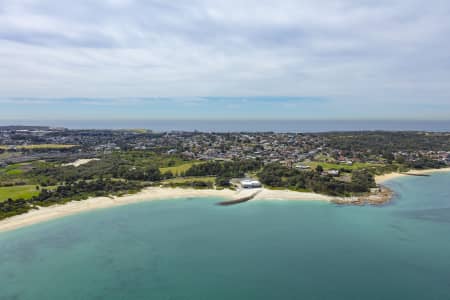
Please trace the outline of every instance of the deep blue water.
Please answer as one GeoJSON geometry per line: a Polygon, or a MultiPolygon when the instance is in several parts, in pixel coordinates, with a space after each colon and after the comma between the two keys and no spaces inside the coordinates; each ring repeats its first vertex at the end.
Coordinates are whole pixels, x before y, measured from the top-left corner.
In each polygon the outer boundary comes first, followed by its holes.
{"type": "Polygon", "coordinates": [[[338,206],[324,202],[278,201],[255,201],[229,207],[214,206],[217,199],[186,199],[149,202],[86,213],[0,234],[0,299],[47,299],[246,299],[450,299],[450,173],[437,173],[430,177],[403,177],[387,183],[398,193],[392,204],[381,207],[338,206]]]}
{"type": "Polygon", "coordinates": [[[192,131],[196,130],[206,132],[230,132],[228,131],[239,132],[243,131],[252,132],[261,132],[265,131],[282,132],[311,132],[344,131],[380,130],[395,131],[421,131],[450,132],[450,120],[443,121],[421,120],[408,121],[376,120],[369,121],[365,120],[230,120],[140,120],[90,120],[76,121],[66,120],[54,121],[50,120],[40,121],[28,121],[24,120],[8,121],[0,121],[0,125],[32,125],[55,126],[77,129],[126,129],[141,128],[150,129],[156,131],[170,131],[175,130],[192,131]]]}

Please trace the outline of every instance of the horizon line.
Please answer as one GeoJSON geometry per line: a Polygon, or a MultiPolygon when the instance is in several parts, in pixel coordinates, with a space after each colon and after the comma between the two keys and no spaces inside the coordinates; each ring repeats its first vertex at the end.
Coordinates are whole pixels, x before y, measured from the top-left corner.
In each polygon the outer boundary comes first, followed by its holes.
{"type": "Polygon", "coordinates": [[[420,121],[435,122],[450,121],[450,117],[446,118],[421,118],[401,117],[395,118],[391,117],[387,118],[339,118],[297,118],[248,118],[241,117],[235,118],[197,118],[60,118],[55,119],[33,118],[1,118],[0,123],[13,122],[61,122],[84,121],[100,121],[98,122],[107,121],[210,121],[214,122],[227,121],[420,121]]]}

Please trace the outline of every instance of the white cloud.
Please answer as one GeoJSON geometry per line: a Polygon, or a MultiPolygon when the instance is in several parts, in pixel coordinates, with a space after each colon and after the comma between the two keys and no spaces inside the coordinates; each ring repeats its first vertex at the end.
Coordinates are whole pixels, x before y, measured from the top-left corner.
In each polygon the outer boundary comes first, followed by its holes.
{"type": "Polygon", "coordinates": [[[224,95],[229,96],[273,95],[311,95],[329,97],[344,105],[356,105],[370,101],[382,103],[446,103],[450,96],[450,43],[446,37],[450,35],[450,2],[437,0],[424,8],[423,1],[258,1],[254,0],[240,1],[132,1],[120,0],[86,1],[17,0],[0,3],[0,97],[119,97],[224,95]]]}

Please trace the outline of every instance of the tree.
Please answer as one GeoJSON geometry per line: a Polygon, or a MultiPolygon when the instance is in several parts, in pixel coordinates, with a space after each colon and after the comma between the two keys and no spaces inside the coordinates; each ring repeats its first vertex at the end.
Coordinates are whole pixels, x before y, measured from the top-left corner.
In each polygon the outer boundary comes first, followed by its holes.
{"type": "Polygon", "coordinates": [[[320,174],[321,173],[324,171],[323,167],[321,165],[317,165],[315,171],[316,169],[316,172],[320,174]]]}
{"type": "Polygon", "coordinates": [[[404,156],[400,155],[396,157],[396,162],[400,164],[401,164],[405,163],[405,159],[404,156]]]}
{"type": "Polygon", "coordinates": [[[230,179],[226,177],[217,177],[216,180],[216,185],[224,187],[226,187],[230,186],[230,179]]]}
{"type": "Polygon", "coordinates": [[[174,177],[173,173],[171,173],[173,172],[169,170],[167,171],[163,174],[163,178],[166,179],[170,179],[174,177]]]}

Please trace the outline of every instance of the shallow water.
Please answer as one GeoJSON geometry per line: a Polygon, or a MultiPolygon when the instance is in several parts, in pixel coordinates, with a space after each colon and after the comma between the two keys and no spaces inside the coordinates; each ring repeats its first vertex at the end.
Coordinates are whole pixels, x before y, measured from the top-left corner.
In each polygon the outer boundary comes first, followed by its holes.
{"type": "Polygon", "coordinates": [[[229,207],[214,206],[217,199],[199,199],[155,201],[86,213],[0,234],[0,299],[244,299],[450,299],[450,173],[437,173],[430,177],[401,177],[388,183],[398,194],[391,204],[381,207],[346,207],[320,202],[256,201],[229,207]]]}

